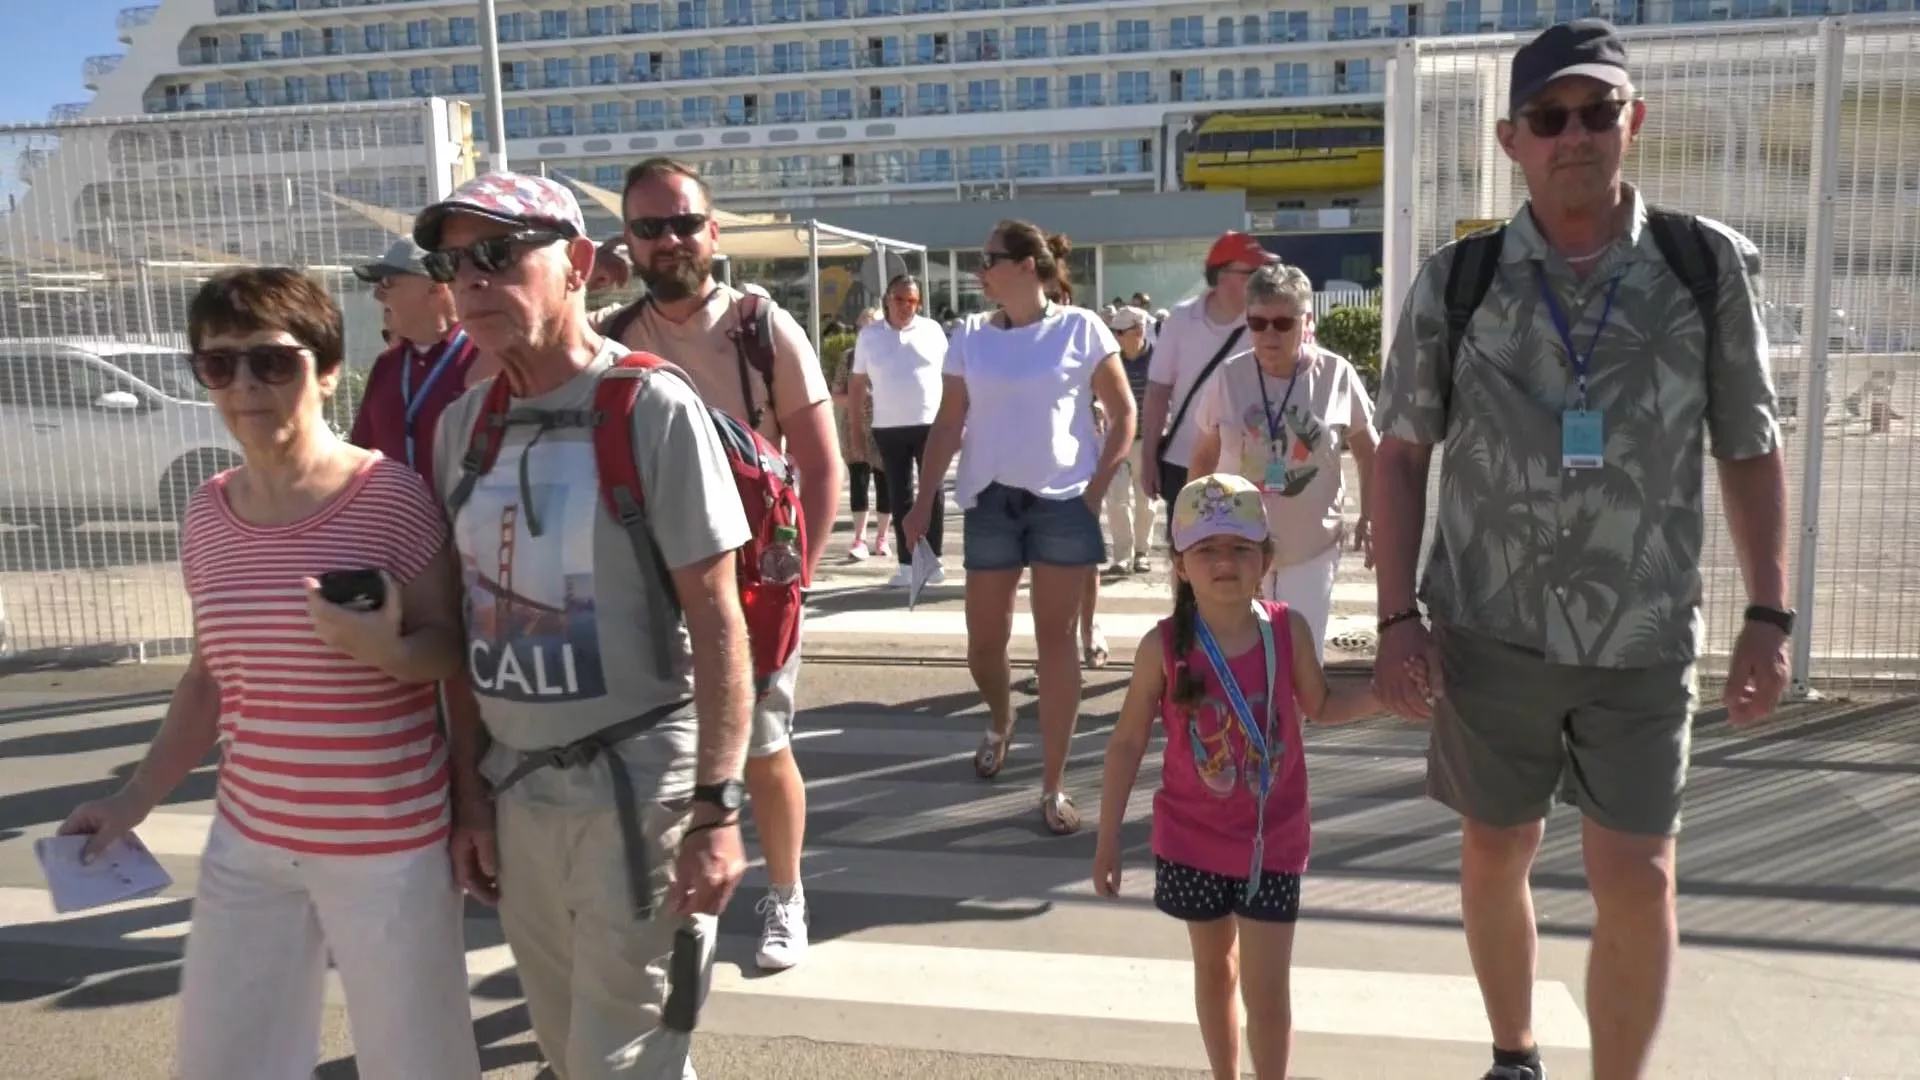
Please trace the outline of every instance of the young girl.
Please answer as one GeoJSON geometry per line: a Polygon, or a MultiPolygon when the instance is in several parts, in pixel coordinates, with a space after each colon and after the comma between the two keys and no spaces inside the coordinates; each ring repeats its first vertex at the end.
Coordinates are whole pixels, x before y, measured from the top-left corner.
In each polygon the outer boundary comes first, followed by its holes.
{"type": "Polygon", "coordinates": [[[1171,511],[1177,597],[1174,612],[1140,642],[1125,703],[1107,752],[1093,884],[1101,896],[1118,897],[1121,877],[1120,825],[1157,717],[1167,734],[1162,784],[1153,800],[1154,899],[1158,909],[1187,923],[1194,957],[1198,1020],[1215,1080],[1240,1077],[1236,981],[1247,1010],[1247,1028],[1255,1074],[1261,1080],[1283,1080],[1287,1073],[1292,1031],[1289,980],[1293,934],[1309,847],[1308,792],[1299,716],[1336,724],[1378,711],[1369,689],[1330,690],[1305,619],[1282,604],[1258,599],[1274,551],[1259,487],[1237,475],[1217,474],[1194,479],[1179,491],[1171,511]]]}

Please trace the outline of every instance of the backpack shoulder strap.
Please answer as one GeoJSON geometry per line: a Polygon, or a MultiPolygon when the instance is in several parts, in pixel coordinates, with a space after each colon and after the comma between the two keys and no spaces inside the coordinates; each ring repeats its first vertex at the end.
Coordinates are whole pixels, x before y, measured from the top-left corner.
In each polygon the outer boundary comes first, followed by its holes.
{"type": "Polygon", "coordinates": [[[625,334],[644,311],[651,299],[651,294],[641,297],[618,309],[603,322],[600,328],[601,336],[623,343],[625,334]]]}
{"type": "Polygon", "coordinates": [[[1450,362],[1456,360],[1472,318],[1488,294],[1496,277],[1503,246],[1505,224],[1465,236],[1455,244],[1444,294],[1447,329],[1447,355],[1450,362]]]}
{"type": "Polygon", "coordinates": [[[1706,230],[1697,216],[1658,208],[1648,207],[1647,226],[1662,257],[1692,297],[1705,328],[1706,356],[1713,357],[1716,348],[1719,265],[1706,230]]]}
{"type": "Polygon", "coordinates": [[[772,302],[754,293],[743,293],[736,302],[738,326],[733,335],[737,355],[743,398],[749,413],[749,425],[758,431],[764,418],[765,407],[758,405],[752,390],[752,374],[757,372],[766,389],[767,402],[770,406],[773,400],[775,358],[772,327],[772,313],[775,306],[772,302]]]}
{"type": "Polygon", "coordinates": [[[649,616],[649,634],[657,670],[663,679],[675,676],[677,666],[672,646],[680,615],[671,572],[660,552],[644,513],[644,492],[636,458],[631,419],[646,379],[656,372],[674,370],[660,357],[646,353],[631,353],[602,374],[595,387],[592,438],[599,489],[607,511],[627,536],[641,574],[651,571],[654,578],[643,591],[649,616]]]}
{"type": "Polygon", "coordinates": [[[449,519],[454,518],[469,499],[477,482],[490,471],[498,457],[506,430],[512,388],[503,373],[493,377],[474,420],[467,450],[461,460],[461,476],[448,499],[447,514],[449,519]]]}

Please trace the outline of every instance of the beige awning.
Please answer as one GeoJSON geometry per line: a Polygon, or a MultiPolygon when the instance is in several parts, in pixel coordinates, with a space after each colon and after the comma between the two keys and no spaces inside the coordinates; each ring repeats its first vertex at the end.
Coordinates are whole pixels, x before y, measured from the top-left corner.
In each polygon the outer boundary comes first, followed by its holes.
{"type": "Polygon", "coordinates": [[[404,212],[371,205],[322,189],[322,193],[337,204],[361,216],[398,237],[411,236],[415,215],[404,212]]]}
{"type": "MultiPolygon", "coordinates": [[[[602,208],[617,221],[625,221],[623,200],[620,194],[565,174],[560,174],[561,179],[578,190],[595,204],[602,208]]],[[[772,215],[744,215],[717,209],[711,211],[714,220],[725,230],[732,227],[769,223],[777,219],[772,215]]]]}

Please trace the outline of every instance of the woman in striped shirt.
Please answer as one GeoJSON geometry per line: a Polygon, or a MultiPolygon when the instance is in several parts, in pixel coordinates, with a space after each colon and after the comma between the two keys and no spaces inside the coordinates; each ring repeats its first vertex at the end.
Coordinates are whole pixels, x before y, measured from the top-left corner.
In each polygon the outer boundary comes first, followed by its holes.
{"type": "Polygon", "coordinates": [[[217,813],[201,863],[182,983],[176,1075],[185,1080],[305,1080],[317,1062],[328,957],[340,973],[362,1076],[379,1080],[463,1080],[480,1076],[465,977],[461,898],[447,852],[453,821],[448,747],[437,728],[435,682],[460,673],[461,641],[455,580],[443,517],[421,478],[405,465],[341,441],[324,420],[323,405],[339,384],[343,354],[340,310],[320,286],[292,269],[232,271],[205,284],[188,312],[193,368],[241,450],[244,464],[212,479],[192,497],[182,528],[181,557],[195,621],[196,650],[144,762],[117,794],[74,810],[62,831],[94,834],[93,850],[130,831],[219,745],[217,813]],[[361,612],[322,597],[321,577],[361,569],[361,592],[379,605],[361,612]]]}

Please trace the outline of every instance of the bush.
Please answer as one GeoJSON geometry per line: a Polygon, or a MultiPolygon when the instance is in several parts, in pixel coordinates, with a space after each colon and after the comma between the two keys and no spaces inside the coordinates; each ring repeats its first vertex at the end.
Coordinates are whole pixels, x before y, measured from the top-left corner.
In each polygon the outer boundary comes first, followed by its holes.
{"type": "Polygon", "coordinates": [[[823,372],[830,387],[838,387],[843,376],[848,355],[856,340],[857,334],[849,332],[826,336],[821,343],[820,358],[823,372]]]}
{"type": "Polygon", "coordinates": [[[1371,395],[1378,394],[1381,369],[1381,309],[1377,306],[1354,307],[1345,305],[1330,311],[1316,322],[1316,338],[1321,345],[1346,357],[1358,372],[1371,395]]]}
{"type": "Polygon", "coordinates": [[[348,363],[342,365],[336,391],[325,407],[328,423],[343,437],[351,431],[365,389],[370,368],[361,367],[348,363]]]}

